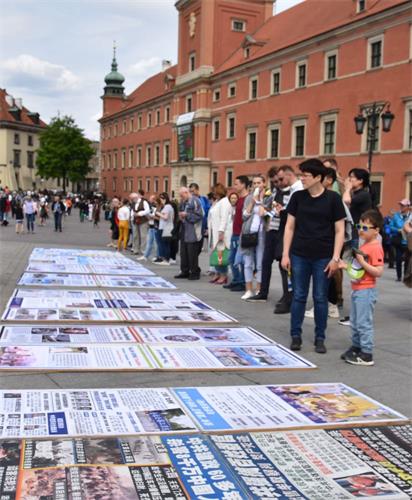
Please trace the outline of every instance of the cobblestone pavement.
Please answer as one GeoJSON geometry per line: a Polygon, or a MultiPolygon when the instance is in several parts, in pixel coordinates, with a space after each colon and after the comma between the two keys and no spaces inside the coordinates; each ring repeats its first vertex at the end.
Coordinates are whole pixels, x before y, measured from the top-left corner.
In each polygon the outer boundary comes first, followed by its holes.
{"type": "MultiPolygon", "coordinates": [[[[3,374],[0,380],[0,389],[47,389],[60,388],[149,387],[199,385],[227,385],[332,382],[343,382],[353,387],[407,415],[412,416],[412,394],[410,386],[412,372],[411,355],[412,338],[411,317],[411,292],[402,284],[396,283],[394,271],[387,269],[379,282],[379,297],[376,312],[376,346],[374,367],[360,367],[348,365],[339,359],[340,354],[349,346],[350,328],[338,325],[337,320],[329,320],[327,335],[328,354],[324,355],[316,354],[313,349],[313,320],[305,318],[302,355],[319,366],[318,370],[306,372],[252,372],[247,374],[214,372],[188,373],[109,373],[3,374]]],[[[0,227],[0,261],[1,311],[5,306],[19,277],[24,270],[31,251],[35,246],[104,248],[109,240],[108,222],[102,221],[97,229],[89,222],[79,223],[77,210],[64,219],[63,233],[55,233],[49,220],[47,227],[37,227],[34,234],[15,235],[14,223],[6,228],[0,227]]],[[[274,302],[280,297],[280,282],[276,264],[274,264],[270,300],[264,304],[246,303],[240,300],[240,294],[227,291],[218,286],[209,284],[207,276],[196,282],[178,280],[177,286],[196,295],[210,305],[233,316],[242,324],[252,326],[272,339],[285,345],[289,345],[289,315],[273,315],[274,302]]],[[[156,273],[172,281],[178,270],[178,266],[164,267],[148,264],[156,273]]],[[[350,286],[346,279],[344,312],[348,313],[350,286]]],[[[201,256],[201,266],[204,272],[208,267],[206,253],[201,256]]]]}

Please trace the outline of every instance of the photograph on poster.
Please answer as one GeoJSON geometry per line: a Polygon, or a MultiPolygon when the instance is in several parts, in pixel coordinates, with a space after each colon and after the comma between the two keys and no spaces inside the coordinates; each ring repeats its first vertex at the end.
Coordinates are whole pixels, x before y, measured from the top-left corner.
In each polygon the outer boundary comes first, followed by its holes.
{"type": "Polygon", "coordinates": [[[201,429],[205,431],[255,430],[264,429],[274,430],[278,429],[335,426],[341,424],[360,424],[406,422],[406,417],[342,383],[321,383],[315,384],[264,386],[194,387],[173,389],[174,393],[194,416],[201,429]]]}
{"type": "Polygon", "coordinates": [[[0,438],[64,436],[118,436],[125,435],[194,432],[197,428],[189,415],[175,399],[170,390],[165,388],[147,389],[143,388],[135,389],[121,389],[37,390],[18,390],[0,391],[0,438]]]}

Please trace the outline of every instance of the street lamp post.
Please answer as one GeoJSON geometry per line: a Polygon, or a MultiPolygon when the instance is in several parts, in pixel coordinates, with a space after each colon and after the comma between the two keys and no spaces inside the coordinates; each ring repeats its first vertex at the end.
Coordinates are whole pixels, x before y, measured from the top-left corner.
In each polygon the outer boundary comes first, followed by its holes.
{"type": "Polygon", "coordinates": [[[391,128],[392,122],[395,116],[390,110],[390,102],[380,103],[374,102],[373,104],[365,106],[361,106],[359,113],[354,119],[357,134],[362,135],[363,133],[365,124],[367,123],[367,135],[368,157],[368,171],[371,172],[374,149],[376,138],[376,129],[380,117],[382,120],[382,128],[384,132],[389,132],[391,128]]]}

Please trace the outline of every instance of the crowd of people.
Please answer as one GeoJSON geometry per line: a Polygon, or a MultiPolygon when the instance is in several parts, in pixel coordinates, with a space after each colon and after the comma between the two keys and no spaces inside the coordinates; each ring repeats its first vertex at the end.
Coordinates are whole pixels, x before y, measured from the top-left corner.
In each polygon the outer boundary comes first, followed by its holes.
{"type": "Polygon", "coordinates": [[[350,364],[373,365],[373,312],[377,300],[376,281],[383,273],[385,262],[396,271],[396,280],[412,288],[412,216],[410,199],[399,200],[399,208],[383,218],[376,204],[371,189],[369,172],[362,168],[353,168],[345,180],[340,174],[337,162],[333,158],[322,161],[315,158],[300,163],[298,171],[288,164],[270,168],[266,175],[238,176],[230,189],[218,182],[207,195],[202,195],[196,182],[179,189],[179,200],[174,200],[165,192],[147,197],[142,189],[123,199],[115,197],[109,202],[99,197],[63,196],[53,193],[12,193],[6,188],[0,190],[0,222],[6,227],[14,217],[17,234],[35,232],[35,221],[44,226],[49,217],[53,219],[55,232],[62,232],[64,215],[70,215],[73,206],[79,209],[80,223],[88,220],[98,227],[102,211],[110,226],[110,246],[119,251],[130,251],[140,261],[152,260],[155,264],[166,266],[175,265],[179,254],[180,271],[175,275],[176,279],[200,280],[199,257],[203,249],[209,253],[209,282],[230,292],[238,292],[243,301],[256,304],[268,301],[273,265],[277,261],[282,292],[275,305],[274,314],[290,314],[291,350],[300,351],[302,343],[302,328],[304,317],[313,318],[315,327],[314,349],[319,353],[326,353],[325,336],[328,317],[352,328],[352,345],[341,357],[350,364]],[[340,309],[343,305],[343,282],[352,285],[350,315],[340,318],[340,309]],[[313,309],[306,309],[310,285],[312,284],[313,309]]]}
{"type": "Polygon", "coordinates": [[[62,232],[64,217],[71,215],[73,206],[79,209],[80,223],[86,219],[93,221],[94,225],[98,227],[102,205],[101,197],[97,196],[88,198],[83,196],[71,195],[44,190],[40,191],[10,191],[6,185],[4,188],[0,188],[0,225],[6,227],[14,221],[16,233],[20,235],[24,233],[31,234],[35,233],[36,226],[44,226],[49,225],[47,220],[51,219],[51,227],[53,227],[55,232],[62,232]]]}
{"type": "Polygon", "coordinates": [[[268,301],[273,262],[278,263],[282,292],[275,305],[274,314],[291,314],[291,350],[300,350],[302,343],[302,326],[304,317],[313,317],[315,326],[314,348],[317,353],[326,353],[325,336],[328,317],[339,320],[343,300],[343,284],[346,280],[352,287],[350,316],[342,317],[338,323],[352,327],[352,345],[341,357],[350,364],[373,365],[373,313],[376,301],[376,279],[382,275],[385,262],[396,269],[396,279],[411,287],[411,268],[412,216],[409,199],[399,200],[399,210],[383,218],[375,204],[368,171],[361,168],[353,168],[346,179],[341,178],[336,160],[309,159],[301,164],[298,171],[288,165],[270,168],[266,175],[237,176],[231,189],[218,182],[210,193],[202,196],[196,183],[179,189],[179,201],[171,200],[167,192],[147,198],[142,190],[122,200],[114,198],[110,205],[111,245],[121,251],[128,249],[141,261],[151,260],[160,265],[176,264],[176,255],[180,254],[180,270],[175,279],[200,280],[199,256],[204,249],[209,253],[209,282],[232,292],[239,292],[242,300],[255,304],[268,301]],[[313,291],[313,309],[306,309],[310,283],[313,291]]]}

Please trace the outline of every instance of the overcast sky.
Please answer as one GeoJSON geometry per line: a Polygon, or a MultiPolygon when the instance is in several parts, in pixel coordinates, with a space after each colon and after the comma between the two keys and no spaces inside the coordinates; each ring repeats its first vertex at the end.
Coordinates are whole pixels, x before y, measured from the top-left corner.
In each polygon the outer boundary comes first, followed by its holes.
{"type": "MultiPolygon", "coordinates": [[[[174,6],[175,0],[0,0],[0,87],[15,97],[21,97],[25,106],[31,111],[37,111],[46,122],[58,113],[72,115],[89,138],[97,140],[99,127],[96,120],[100,117],[102,106],[100,98],[103,91],[104,77],[110,70],[113,40],[116,40],[119,70],[125,77],[126,92],[130,93],[149,76],[161,70],[161,59],[168,59],[175,63],[177,58],[177,12],[174,6]]],[[[303,0],[277,0],[276,13],[289,8],[303,0]]]]}

